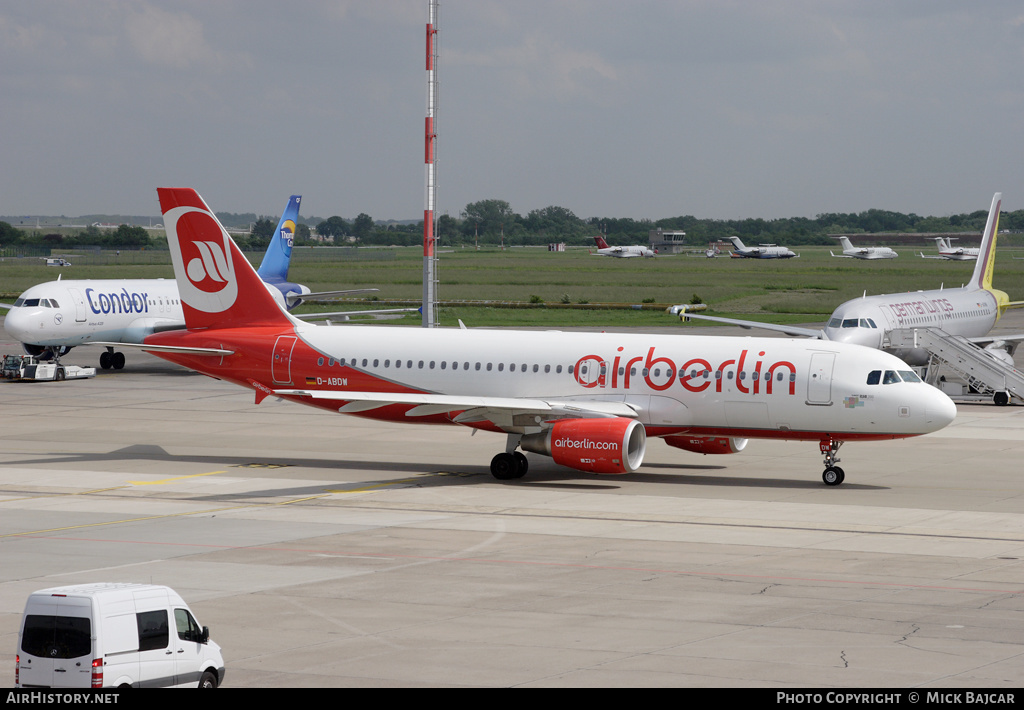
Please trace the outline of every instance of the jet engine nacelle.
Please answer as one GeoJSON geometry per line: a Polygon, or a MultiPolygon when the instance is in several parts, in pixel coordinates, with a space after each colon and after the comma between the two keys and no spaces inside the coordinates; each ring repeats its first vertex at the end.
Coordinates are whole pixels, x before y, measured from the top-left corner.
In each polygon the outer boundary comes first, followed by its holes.
{"type": "Polygon", "coordinates": [[[1014,361],[1007,349],[1009,345],[1004,341],[1000,340],[992,343],[984,348],[984,352],[995,359],[1003,362],[1012,367],[1014,366],[1014,361]]]}
{"type": "Polygon", "coordinates": [[[671,446],[693,452],[704,454],[731,454],[743,451],[749,439],[741,438],[674,435],[663,438],[671,446]]]}
{"type": "Polygon", "coordinates": [[[541,433],[524,435],[520,441],[520,447],[524,450],[549,456],[557,463],[577,470],[605,474],[621,474],[635,471],[641,466],[646,447],[646,432],[642,424],[636,420],[624,418],[563,419],[554,423],[551,429],[541,433]]]}

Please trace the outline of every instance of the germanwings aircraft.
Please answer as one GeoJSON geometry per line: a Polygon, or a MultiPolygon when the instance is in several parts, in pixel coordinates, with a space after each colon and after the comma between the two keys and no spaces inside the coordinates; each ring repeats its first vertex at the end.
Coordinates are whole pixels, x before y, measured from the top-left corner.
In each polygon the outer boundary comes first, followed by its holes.
{"type": "Polygon", "coordinates": [[[938,255],[925,255],[920,252],[920,257],[928,259],[941,259],[967,261],[978,259],[980,248],[973,248],[953,247],[951,243],[955,238],[939,237],[934,237],[938,250],[938,255]]]}
{"type": "Polygon", "coordinates": [[[789,249],[773,244],[763,244],[757,247],[746,247],[737,235],[728,238],[734,244],[734,250],[730,255],[736,258],[756,258],[760,259],[783,258],[790,258],[799,256],[789,249]]]}
{"type": "Polygon", "coordinates": [[[556,463],[580,471],[609,474],[631,473],[641,467],[649,436],[663,438],[668,445],[697,453],[734,453],[744,448],[748,438],[789,439],[818,442],[825,459],[824,483],[837,486],[845,479],[835,454],[843,442],[902,438],[934,432],[953,421],[956,407],[946,395],[920,381],[906,365],[891,355],[854,345],[797,339],[416,328],[375,326],[323,327],[297,320],[268,295],[255,272],[201,197],[189,188],[159,188],[158,193],[188,329],[150,334],[141,348],[180,365],[254,390],[257,405],[269,395],[335,412],[394,422],[458,425],[505,435],[505,447],[491,461],[490,470],[497,479],[521,478],[528,470],[525,451],[552,457],[556,463]]]}
{"type": "Polygon", "coordinates": [[[610,247],[602,236],[594,236],[593,238],[598,248],[596,255],[621,258],[642,257],[654,257],[658,255],[654,250],[640,245],[610,247]]]}
{"type": "Polygon", "coordinates": [[[897,258],[898,254],[892,249],[888,247],[854,247],[848,237],[844,236],[834,237],[839,240],[843,250],[842,254],[836,255],[830,251],[831,256],[839,258],[853,258],[866,260],[887,259],[897,258]]]}
{"type": "MultiPolygon", "coordinates": [[[[48,351],[59,357],[75,346],[90,343],[104,343],[108,348],[101,354],[100,364],[103,369],[123,369],[125,362],[124,354],[115,350],[122,343],[141,343],[147,335],[167,330],[183,329],[185,325],[176,281],[160,279],[58,280],[30,287],[11,306],[5,321],[6,332],[21,343],[28,354],[40,355],[48,351]]],[[[312,297],[326,298],[378,290],[373,289],[312,293],[308,287],[287,280],[295,228],[302,196],[292,195],[258,271],[269,292],[277,302],[289,309],[312,297]]],[[[310,314],[305,317],[321,318],[337,314],[310,314]]]]}
{"type": "MultiPolygon", "coordinates": [[[[885,332],[893,329],[919,327],[937,327],[951,335],[963,336],[985,349],[989,354],[1012,365],[1012,352],[1024,336],[1004,336],[996,340],[986,337],[1005,309],[1024,306],[1024,302],[1012,302],[1005,292],[992,288],[1001,194],[996,192],[992,200],[978,259],[970,280],[964,287],[866,296],[843,303],[834,310],[824,330],[818,330],[687,313],[687,318],[718,321],[750,328],[759,328],[835,342],[853,343],[879,349],[883,348],[885,332]]],[[[923,349],[900,349],[888,350],[913,366],[927,365],[928,353],[923,349]]]]}

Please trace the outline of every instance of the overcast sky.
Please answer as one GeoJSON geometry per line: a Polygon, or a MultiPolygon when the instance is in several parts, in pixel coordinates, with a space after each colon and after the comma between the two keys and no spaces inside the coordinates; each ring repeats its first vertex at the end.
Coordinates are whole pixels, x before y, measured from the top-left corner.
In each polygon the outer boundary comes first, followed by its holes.
{"type": "MultiPolygon", "coordinates": [[[[458,215],[469,202],[498,197],[521,214],[553,204],[581,216],[659,218],[690,214],[702,218],[787,217],[876,208],[936,216],[987,209],[993,192],[1004,192],[1004,210],[1024,209],[1024,6],[1017,0],[792,0],[618,0],[447,0],[441,5],[438,212],[458,215]]],[[[304,195],[303,215],[352,217],[363,211],[378,219],[421,219],[424,206],[425,29],[428,0],[138,0],[0,0],[0,214],[158,214],[156,186],[192,186],[217,210],[278,215],[292,192],[304,195]]]]}

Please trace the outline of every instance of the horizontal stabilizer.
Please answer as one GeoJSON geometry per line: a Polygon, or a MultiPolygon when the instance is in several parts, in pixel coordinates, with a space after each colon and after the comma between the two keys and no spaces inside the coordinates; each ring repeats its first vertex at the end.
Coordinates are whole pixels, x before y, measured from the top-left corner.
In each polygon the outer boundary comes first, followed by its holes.
{"type": "Polygon", "coordinates": [[[213,348],[206,348],[179,346],[173,346],[151,345],[143,343],[105,342],[93,342],[92,344],[108,347],[125,348],[133,348],[149,352],[159,352],[198,355],[221,356],[233,355],[234,351],[225,349],[213,348]]]}

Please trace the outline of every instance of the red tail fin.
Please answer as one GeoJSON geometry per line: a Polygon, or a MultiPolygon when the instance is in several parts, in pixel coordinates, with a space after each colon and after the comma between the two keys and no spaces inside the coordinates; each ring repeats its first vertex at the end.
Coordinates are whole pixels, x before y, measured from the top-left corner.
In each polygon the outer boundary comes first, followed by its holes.
{"type": "Polygon", "coordinates": [[[599,249],[604,249],[610,247],[602,236],[593,236],[594,239],[599,249]]]}
{"type": "Polygon", "coordinates": [[[186,323],[189,330],[262,325],[291,325],[291,321],[278,305],[254,269],[199,195],[190,188],[157,188],[173,264],[186,323]]]}

